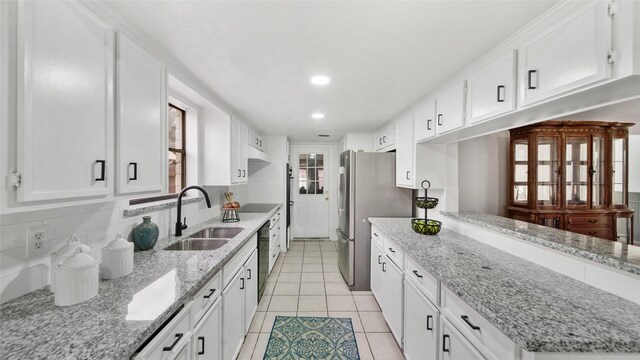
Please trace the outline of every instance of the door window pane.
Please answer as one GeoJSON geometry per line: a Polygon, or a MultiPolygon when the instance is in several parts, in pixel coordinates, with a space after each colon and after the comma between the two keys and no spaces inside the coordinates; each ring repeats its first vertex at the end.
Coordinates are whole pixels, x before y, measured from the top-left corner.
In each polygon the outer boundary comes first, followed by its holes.
{"type": "Polygon", "coordinates": [[[612,205],[625,205],[626,194],[625,193],[625,181],[627,177],[625,173],[625,168],[626,156],[627,158],[625,139],[615,139],[614,137],[612,144],[612,160],[613,164],[612,183],[612,205]]]}
{"type": "Polygon", "coordinates": [[[514,166],[513,170],[514,174],[514,185],[513,202],[516,204],[526,204],[528,199],[528,139],[519,139],[514,141],[514,166]]]}
{"type": "Polygon", "coordinates": [[[186,165],[185,134],[186,112],[183,110],[169,103],[168,110],[168,139],[169,143],[168,154],[168,190],[169,194],[178,193],[184,188],[186,181],[186,165]]]}
{"type": "Polygon", "coordinates": [[[566,188],[566,204],[570,206],[580,206],[587,205],[587,184],[588,172],[587,165],[588,157],[587,148],[589,139],[586,137],[567,137],[566,146],[566,180],[565,184],[566,188]]]}
{"type": "Polygon", "coordinates": [[[545,206],[553,206],[557,205],[558,172],[559,161],[557,147],[557,138],[553,137],[539,137],[537,147],[537,199],[538,205],[545,206]]]}
{"type": "Polygon", "coordinates": [[[604,206],[605,176],[605,139],[602,137],[594,136],[592,144],[592,167],[591,171],[592,183],[592,206],[597,207],[604,206]]]}
{"type": "Polygon", "coordinates": [[[322,154],[299,154],[299,193],[304,194],[311,195],[324,194],[324,179],[323,156],[322,154]]]}

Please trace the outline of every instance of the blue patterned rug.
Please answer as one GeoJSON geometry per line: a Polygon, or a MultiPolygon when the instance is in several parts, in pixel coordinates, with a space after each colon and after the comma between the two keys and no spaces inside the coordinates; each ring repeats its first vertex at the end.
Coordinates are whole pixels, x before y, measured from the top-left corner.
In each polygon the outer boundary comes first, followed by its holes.
{"type": "Polygon", "coordinates": [[[276,316],[264,356],[264,360],[296,360],[300,359],[325,360],[360,359],[351,320],[350,318],[304,317],[276,316]]]}

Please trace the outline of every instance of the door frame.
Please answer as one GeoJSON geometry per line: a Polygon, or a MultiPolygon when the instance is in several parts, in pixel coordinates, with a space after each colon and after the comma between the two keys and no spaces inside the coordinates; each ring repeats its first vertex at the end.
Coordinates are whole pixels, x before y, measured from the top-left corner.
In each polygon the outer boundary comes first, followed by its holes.
{"type": "MultiPolygon", "coordinates": [[[[324,168],[328,170],[328,177],[325,178],[325,185],[329,190],[327,195],[329,203],[327,210],[327,230],[328,238],[332,240],[336,240],[336,235],[332,233],[332,228],[334,231],[337,226],[337,182],[334,175],[334,170],[336,170],[336,161],[335,157],[337,152],[337,143],[292,143],[290,147],[291,158],[290,163],[292,167],[294,182],[291,187],[291,192],[298,188],[295,182],[298,178],[298,171],[299,169],[298,154],[305,149],[314,148],[321,148],[325,150],[327,155],[324,168]],[[335,226],[331,226],[335,222],[335,226]]],[[[291,229],[292,231],[292,239],[296,238],[292,221],[291,229]]],[[[291,216],[295,217],[295,210],[291,210],[291,216]]],[[[292,193],[292,198],[295,196],[292,193]]],[[[294,207],[297,205],[294,203],[294,207]]]]}

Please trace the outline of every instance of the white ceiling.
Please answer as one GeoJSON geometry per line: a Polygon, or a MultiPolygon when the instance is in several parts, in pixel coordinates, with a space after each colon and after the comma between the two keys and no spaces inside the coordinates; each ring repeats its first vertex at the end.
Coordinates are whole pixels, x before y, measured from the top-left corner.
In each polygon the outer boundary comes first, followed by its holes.
{"type": "Polygon", "coordinates": [[[441,1],[419,2],[314,2],[110,1],[109,5],[177,60],[245,119],[266,134],[284,134],[297,141],[318,140],[317,134],[328,133],[335,142],[346,132],[371,132],[413,105],[439,85],[552,6],[557,1],[441,1]],[[330,76],[332,81],[328,86],[319,88],[309,84],[309,78],[318,72],[330,76]],[[327,116],[321,120],[314,120],[309,116],[314,112],[323,112],[327,116]]]}

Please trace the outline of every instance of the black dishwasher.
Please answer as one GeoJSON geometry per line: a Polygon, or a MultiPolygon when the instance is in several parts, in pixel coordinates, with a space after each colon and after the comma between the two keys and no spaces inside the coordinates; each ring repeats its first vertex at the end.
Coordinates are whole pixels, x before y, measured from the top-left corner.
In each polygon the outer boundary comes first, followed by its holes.
{"type": "Polygon", "coordinates": [[[266,281],[268,275],[269,259],[269,237],[270,221],[267,221],[258,231],[258,301],[259,303],[263,295],[265,289],[266,281]]]}

